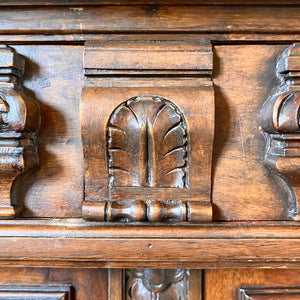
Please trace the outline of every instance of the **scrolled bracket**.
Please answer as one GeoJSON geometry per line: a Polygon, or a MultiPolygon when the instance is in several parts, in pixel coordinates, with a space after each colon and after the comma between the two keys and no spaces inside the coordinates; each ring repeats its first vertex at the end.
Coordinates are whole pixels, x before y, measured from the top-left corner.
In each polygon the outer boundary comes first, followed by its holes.
{"type": "Polygon", "coordinates": [[[294,220],[300,220],[299,212],[300,210],[300,44],[293,44],[284,51],[277,64],[277,74],[282,83],[280,91],[271,96],[265,103],[261,111],[260,122],[261,127],[265,134],[267,141],[267,148],[265,158],[266,164],[285,178],[286,178],[293,190],[295,196],[297,212],[293,216],[294,220]]]}
{"type": "Polygon", "coordinates": [[[24,174],[29,170],[38,165],[38,159],[36,143],[36,137],[40,122],[39,106],[33,99],[29,98],[23,94],[20,82],[20,78],[24,70],[24,59],[15,52],[12,48],[5,46],[1,46],[0,49],[0,181],[0,217],[15,217],[21,210],[21,206],[18,202],[20,184],[24,176],[19,176],[24,174]]]}

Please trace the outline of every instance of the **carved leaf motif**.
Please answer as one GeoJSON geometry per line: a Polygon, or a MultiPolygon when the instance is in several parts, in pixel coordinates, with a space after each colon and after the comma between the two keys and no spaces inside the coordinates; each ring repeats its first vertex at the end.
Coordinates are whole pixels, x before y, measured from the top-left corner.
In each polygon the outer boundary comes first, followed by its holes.
{"type": "Polygon", "coordinates": [[[108,123],[107,133],[108,149],[108,162],[111,184],[118,186],[168,187],[185,187],[187,184],[187,133],[186,124],[183,115],[175,105],[170,101],[159,97],[149,96],[141,96],[127,100],[117,107],[113,112],[108,123]]]}
{"type": "Polygon", "coordinates": [[[119,105],[113,112],[108,123],[107,131],[108,153],[108,162],[111,184],[118,186],[168,187],[183,187],[187,186],[187,133],[186,124],[183,115],[176,106],[170,101],[160,97],[148,96],[140,96],[128,100],[119,105]]]}

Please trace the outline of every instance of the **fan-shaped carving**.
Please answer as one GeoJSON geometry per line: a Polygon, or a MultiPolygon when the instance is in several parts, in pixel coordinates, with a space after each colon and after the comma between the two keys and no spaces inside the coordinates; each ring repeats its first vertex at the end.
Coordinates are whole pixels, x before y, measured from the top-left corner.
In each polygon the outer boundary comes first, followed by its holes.
{"type": "Polygon", "coordinates": [[[130,99],[120,104],[111,114],[107,127],[107,135],[108,163],[110,179],[110,185],[121,186],[166,187],[178,187],[182,188],[187,186],[188,149],[187,136],[187,128],[185,120],[179,109],[175,104],[168,100],[160,97],[150,96],[138,96],[130,99]]]}

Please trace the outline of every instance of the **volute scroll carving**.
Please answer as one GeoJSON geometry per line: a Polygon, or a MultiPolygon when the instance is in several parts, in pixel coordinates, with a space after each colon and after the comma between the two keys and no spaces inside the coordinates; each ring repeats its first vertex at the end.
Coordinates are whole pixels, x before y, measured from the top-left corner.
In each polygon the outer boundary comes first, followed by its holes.
{"type": "Polygon", "coordinates": [[[296,206],[296,212],[292,213],[293,220],[300,220],[299,211],[300,213],[300,44],[293,44],[284,51],[277,64],[277,74],[282,83],[280,90],[270,97],[265,103],[261,111],[260,122],[261,127],[265,134],[267,141],[267,149],[265,157],[266,164],[285,178],[286,178],[292,189],[295,196],[296,206]]]}
{"type": "Polygon", "coordinates": [[[34,167],[38,164],[38,159],[36,142],[40,119],[39,106],[34,100],[24,95],[21,87],[20,78],[24,70],[24,59],[15,52],[12,48],[5,46],[0,46],[0,175],[1,179],[0,192],[0,217],[13,217],[21,212],[21,206],[18,202],[19,192],[19,186],[26,172],[34,167]]]}
{"type": "Polygon", "coordinates": [[[212,220],[211,190],[211,167],[214,126],[214,97],[211,79],[212,61],[211,45],[181,42],[160,42],[143,41],[135,42],[111,41],[107,43],[87,43],[85,50],[85,86],[82,91],[81,110],[81,129],[84,157],[86,165],[85,176],[85,197],[82,209],[83,217],[88,220],[106,222],[208,222],[212,220]],[[143,60],[137,64],[139,54],[143,60]]]}

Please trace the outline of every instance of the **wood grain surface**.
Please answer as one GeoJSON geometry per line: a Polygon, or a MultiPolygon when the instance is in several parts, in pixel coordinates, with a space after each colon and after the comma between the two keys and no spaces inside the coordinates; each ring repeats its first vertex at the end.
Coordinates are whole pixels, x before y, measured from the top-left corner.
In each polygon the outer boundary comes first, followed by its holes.
{"type": "Polygon", "coordinates": [[[40,167],[25,180],[20,200],[24,207],[23,217],[33,216],[54,217],[81,216],[82,186],[83,182],[82,173],[82,152],[79,129],[79,104],[82,82],[82,48],[74,46],[47,46],[15,46],[16,51],[25,58],[26,70],[24,77],[24,84],[27,94],[38,101],[41,111],[41,124],[39,134],[40,167]]]}
{"type": "Polygon", "coordinates": [[[139,225],[108,226],[104,223],[84,222],[79,219],[53,220],[24,220],[2,221],[0,228],[0,246],[2,250],[0,254],[1,265],[31,266],[108,267],[137,268],[164,268],[206,268],[217,267],[221,268],[242,266],[247,267],[300,267],[300,242],[299,224],[295,222],[265,222],[243,223],[235,222],[231,224],[216,223],[196,226],[188,225],[178,227],[173,225],[149,226],[139,225]]]}
{"type": "Polygon", "coordinates": [[[86,6],[70,7],[66,6],[58,7],[29,7],[24,6],[15,8],[3,7],[0,12],[1,23],[0,34],[30,34],[45,33],[49,34],[82,33],[114,33],[121,32],[125,33],[132,32],[181,32],[190,33],[197,32],[214,33],[218,32],[229,33],[247,33],[251,32],[270,33],[298,33],[300,28],[300,6],[293,6],[274,7],[267,6],[159,6],[155,7],[147,6],[122,6],[118,7],[112,6],[98,6],[94,7],[86,6]]]}
{"type": "Polygon", "coordinates": [[[259,119],[261,109],[265,100],[269,97],[269,93],[280,86],[279,80],[276,76],[276,61],[281,52],[285,49],[285,45],[235,45],[231,46],[215,46],[215,63],[213,79],[216,96],[215,139],[213,161],[213,202],[215,206],[214,215],[214,220],[265,220],[288,219],[295,206],[294,196],[284,182],[265,166],[264,159],[266,146],[263,132],[260,128],[259,119]]]}

